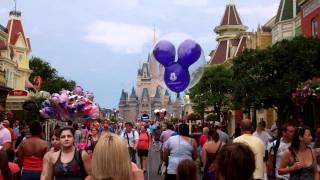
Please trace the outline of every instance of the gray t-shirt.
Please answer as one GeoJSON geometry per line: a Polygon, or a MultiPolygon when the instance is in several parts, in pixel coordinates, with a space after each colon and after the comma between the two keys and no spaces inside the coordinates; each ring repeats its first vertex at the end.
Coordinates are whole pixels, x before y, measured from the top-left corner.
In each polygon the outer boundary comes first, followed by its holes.
{"type": "Polygon", "coordinates": [[[192,141],[191,137],[189,141],[187,141],[182,137],[179,135],[175,135],[177,136],[171,136],[166,142],[164,146],[164,148],[169,150],[170,154],[169,155],[169,161],[167,169],[167,173],[170,174],[176,174],[176,171],[177,167],[182,160],[188,159],[192,160],[192,156],[193,150],[192,141]]]}
{"type": "Polygon", "coordinates": [[[219,129],[217,129],[217,133],[219,134],[219,139],[220,141],[225,143],[226,145],[229,141],[229,137],[228,134],[227,134],[221,130],[219,129]]]}

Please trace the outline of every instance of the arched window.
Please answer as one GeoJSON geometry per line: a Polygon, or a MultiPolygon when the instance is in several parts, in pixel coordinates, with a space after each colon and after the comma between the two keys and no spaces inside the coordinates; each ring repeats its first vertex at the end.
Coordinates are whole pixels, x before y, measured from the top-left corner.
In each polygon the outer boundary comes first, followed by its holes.
{"type": "Polygon", "coordinates": [[[312,19],[311,22],[312,35],[313,37],[317,37],[318,35],[318,25],[317,18],[316,17],[312,19]]]}

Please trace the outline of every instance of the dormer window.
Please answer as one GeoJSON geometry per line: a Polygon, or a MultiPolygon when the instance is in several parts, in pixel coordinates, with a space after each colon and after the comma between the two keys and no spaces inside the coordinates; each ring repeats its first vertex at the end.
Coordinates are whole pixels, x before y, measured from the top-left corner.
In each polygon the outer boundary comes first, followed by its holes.
{"type": "Polygon", "coordinates": [[[22,62],[23,58],[23,54],[19,54],[19,55],[18,59],[20,63],[22,62]]]}

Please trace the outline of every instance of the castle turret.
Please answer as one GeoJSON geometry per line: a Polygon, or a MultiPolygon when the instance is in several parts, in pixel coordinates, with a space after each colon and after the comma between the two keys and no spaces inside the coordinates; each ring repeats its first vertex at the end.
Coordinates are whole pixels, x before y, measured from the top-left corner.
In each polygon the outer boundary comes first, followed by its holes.
{"type": "Polygon", "coordinates": [[[242,24],[242,22],[238,13],[235,5],[233,1],[230,1],[230,2],[226,7],[223,17],[219,26],[215,27],[214,32],[218,33],[217,34],[217,37],[218,45],[214,52],[213,51],[212,56],[209,62],[209,64],[217,64],[224,63],[226,60],[231,59],[238,55],[239,53],[243,51],[246,46],[246,37],[242,35],[245,33],[248,28],[242,24]]]}
{"type": "Polygon", "coordinates": [[[137,97],[138,98],[136,94],[135,88],[133,86],[132,89],[130,96],[129,101],[137,101],[137,97]]]}
{"type": "Polygon", "coordinates": [[[133,120],[137,119],[139,112],[139,108],[138,110],[139,106],[138,97],[137,98],[136,92],[134,87],[132,87],[131,93],[129,99],[127,108],[127,112],[129,112],[128,115],[128,119],[133,120]]]}
{"type": "Polygon", "coordinates": [[[121,96],[120,98],[119,105],[125,105],[127,101],[126,92],[125,93],[124,89],[122,89],[121,96]]]}

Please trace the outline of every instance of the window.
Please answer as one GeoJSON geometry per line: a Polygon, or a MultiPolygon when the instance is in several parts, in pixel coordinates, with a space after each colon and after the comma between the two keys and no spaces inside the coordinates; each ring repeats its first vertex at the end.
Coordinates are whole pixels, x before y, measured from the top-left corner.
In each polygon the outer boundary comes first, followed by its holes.
{"type": "Polygon", "coordinates": [[[318,36],[318,23],[317,25],[318,21],[317,23],[317,18],[313,18],[311,22],[312,35],[313,37],[318,36]]]}
{"type": "Polygon", "coordinates": [[[23,58],[23,54],[19,54],[19,62],[21,63],[23,58]]]}

